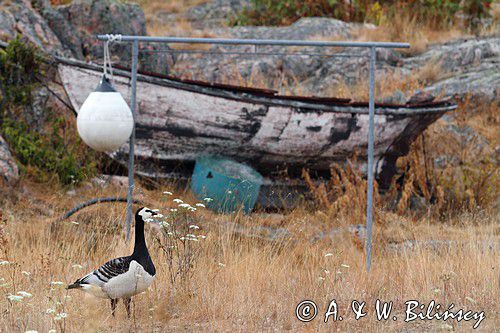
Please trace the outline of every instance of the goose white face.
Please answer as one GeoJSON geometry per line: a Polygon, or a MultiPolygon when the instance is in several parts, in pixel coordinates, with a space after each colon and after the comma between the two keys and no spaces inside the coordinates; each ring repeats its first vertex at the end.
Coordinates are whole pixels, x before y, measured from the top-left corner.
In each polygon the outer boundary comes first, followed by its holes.
{"type": "Polygon", "coordinates": [[[145,222],[149,222],[152,217],[155,216],[159,215],[157,209],[149,209],[151,208],[144,207],[139,211],[138,215],[140,215],[145,222]]]}

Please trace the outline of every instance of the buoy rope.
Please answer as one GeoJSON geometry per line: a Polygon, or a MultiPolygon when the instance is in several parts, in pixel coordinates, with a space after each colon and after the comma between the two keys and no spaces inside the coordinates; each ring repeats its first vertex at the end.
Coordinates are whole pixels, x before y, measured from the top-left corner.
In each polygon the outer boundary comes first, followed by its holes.
{"type": "Polygon", "coordinates": [[[110,78],[112,83],[114,84],[113,70],[112,66],[110,53],[109,48],[109,44],[115,41],[121,42],[122,36],[120,35],[106,34],[107,39],[104,45],[104,57],[103,72],[104,76],[107,76],[108,72],[108,68],[109,70],[110,78]]]}

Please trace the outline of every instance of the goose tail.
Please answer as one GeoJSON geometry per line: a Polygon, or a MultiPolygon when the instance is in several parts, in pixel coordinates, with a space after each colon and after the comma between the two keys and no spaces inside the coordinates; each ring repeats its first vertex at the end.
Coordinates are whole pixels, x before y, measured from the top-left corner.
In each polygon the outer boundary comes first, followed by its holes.
{"type": "Polygon", "coordinates": [[[77,283],[73,283],[73,284],[67,286],[66,289],[78,289],[82,288],[81,284],[77,283]]]}

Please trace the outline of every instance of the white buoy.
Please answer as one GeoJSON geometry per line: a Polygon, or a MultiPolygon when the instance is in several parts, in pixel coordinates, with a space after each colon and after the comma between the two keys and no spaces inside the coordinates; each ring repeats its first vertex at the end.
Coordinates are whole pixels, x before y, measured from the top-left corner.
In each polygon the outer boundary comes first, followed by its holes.
{"type": "Polygon", "coordinates": [[[109,81],[105,74],[95,91],[90,94],[80,108],[77,118],[77,126],[79,135],[86,144],[97,151],[106,152],[115,151],[127,141],[131,134],[133,129],[134,123],[132,112],[120,93],[116,91],[109,81]]]}

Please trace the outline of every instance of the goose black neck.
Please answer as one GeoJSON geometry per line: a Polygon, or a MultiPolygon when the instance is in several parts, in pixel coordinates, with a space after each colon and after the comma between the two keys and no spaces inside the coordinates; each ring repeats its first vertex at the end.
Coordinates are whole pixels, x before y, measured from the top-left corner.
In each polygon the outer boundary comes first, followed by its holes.
{"type": "Polygon", "coordinates": [[[146,245],[144,233],[144,222],[143,217],[137,214],[135,217],[135,242],[133,256],[136,257],[145,257],[149,256],[148,251],[146,245]]]}

